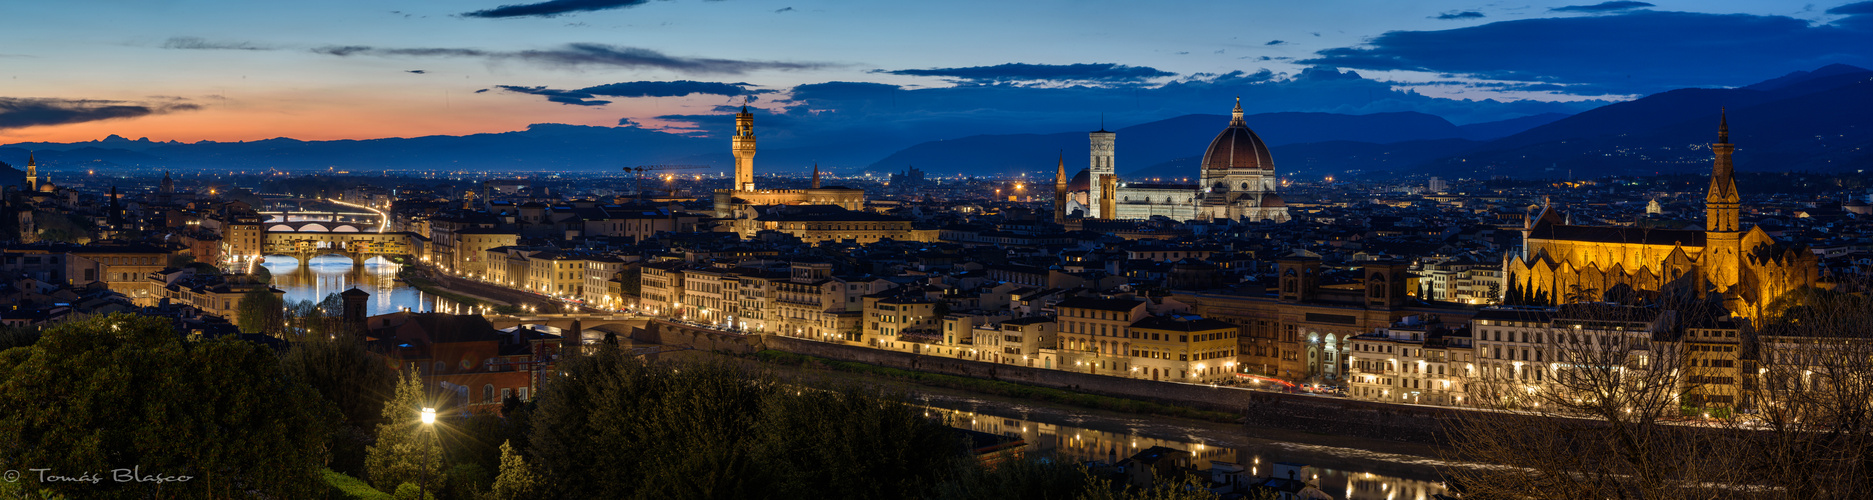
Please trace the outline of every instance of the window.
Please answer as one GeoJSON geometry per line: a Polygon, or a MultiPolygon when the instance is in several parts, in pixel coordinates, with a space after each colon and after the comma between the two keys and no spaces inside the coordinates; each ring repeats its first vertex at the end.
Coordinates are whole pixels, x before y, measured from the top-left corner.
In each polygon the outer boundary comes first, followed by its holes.
{"type": "Polygon", "coordinates": [[[504,388],[500,390],[501,394],[501,400],[503,402],[512,396],[512,389],[504,388]]]}
{"type": "Polygon", "coordinates": [[[491,384],[484,385],[483,396],[482,400],[484,403],[493,401],[495,387],[491,384]]]}

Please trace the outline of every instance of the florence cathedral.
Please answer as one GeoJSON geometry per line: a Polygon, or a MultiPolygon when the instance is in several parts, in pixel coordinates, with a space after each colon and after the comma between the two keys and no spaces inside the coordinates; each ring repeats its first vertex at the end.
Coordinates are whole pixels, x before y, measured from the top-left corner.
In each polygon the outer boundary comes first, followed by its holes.
{"type": "Polygon", "coordinates": [[[1116,133],[1101,129],[1090,133],[1090,167],[1069,181],[1063,169],[1057,173],[1058,211],[1069,215],[1076,212],[1086,218],[1136,220],[1162,216],[1178,221],[1218,219],[1285,222],[1290,219],[1285,201],[1276,193],[1278,182],[1274,164],[1268,148],[1259,136],[1245,124],[1239,97],[1229,124],[1211,142],[1201,160],[1198,184],[1121,183],[1115,171],[1116,133]]]}

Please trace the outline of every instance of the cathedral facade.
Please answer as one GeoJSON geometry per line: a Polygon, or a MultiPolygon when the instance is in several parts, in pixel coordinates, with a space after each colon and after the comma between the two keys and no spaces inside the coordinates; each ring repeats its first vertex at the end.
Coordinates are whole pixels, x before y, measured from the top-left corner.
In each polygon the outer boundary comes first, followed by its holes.
{"type": "Polygon", "coordinates": [[[1070,187],[1056,203],[1069,214],[1076,213],[1088,218],[1138,220],[1162,216],[1175,220],[1218,219],[1285,222],[1290,218],[1284,200],[1275,192],[1278,185],[1274,163],[1266,145],[1244,122],[1243,112],[1238,98],[1229,125],[1214,138],[1202,158],[1197,184],[1126,183],[1119,180],[1114,168],[1116,133],[1102,130],[1090,133],[1091,164],[1085,174],[1089,177],[1083,189],[1076,176],[1070,183],[1061,172],[1055,183],[1070,187]]]}
{"type": "Polygon", "coordinates": [[[1740,200],[1734,176],[1726,119],[1720,122],[1718,142],[1710,146],[1716,157],[1706,200],[1705,230],[1654,229],[1626,226],[1588,226],[1567,224],[1563,215],[1546,204],[1524,227],[1522,249],[1505,255],[1508,301],[1552,304],[1613,300],[1624,294],[1650,298],[1675,289],[1697,297],[1718,294],[1732,314],[1749,319],[1762,319],[1773,301],[1788,291],[1815,285],[1818,278],[1818,259],[1809,249],[1777,242],[1759,227],[1741,228],[1739,224],[1740,200]]]}

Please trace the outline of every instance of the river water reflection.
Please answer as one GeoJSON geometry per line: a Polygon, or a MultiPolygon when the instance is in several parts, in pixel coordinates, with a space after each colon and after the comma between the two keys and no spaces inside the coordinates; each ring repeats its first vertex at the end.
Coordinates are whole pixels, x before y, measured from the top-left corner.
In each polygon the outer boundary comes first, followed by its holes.
{"type": "Polygon", "coordinates": [[[1161,419],[1090,416],[1007,403],[955,397],[934,397],[923,401],[934,414],[948,414],[951,426],[1024,439],[1026,455],[1078,462],[1122,460],[1156,445],[1191,452],[1190,467],[1207,471],[1214,460],[1243,466],[1252,477],[1268,477],[1276,461],[1311,465],[1322,490],[1338,499],[1425,500],[1446,491],[1433,468],[1442,462],[1429,458],[1243,437],[1215,437],[1213,432],[1199,432],[1163,423],[1161,419]]]}
{"type": "Polygon", "coordinates": [[[387,314],[407,309],[418,311],[452,310],[455,304],[448,300],[424,293],[395,279],[401,266],[381,257],[371,259],[362,266],[356,266],[350,258],[337,255],[328,255],[310,258],[303,266],[296,258],[272,254],[262,264],[273,276],[272,286],[285,292],[285,299],[288,303],[304,300],[318,302],[328,295],[344,291],[354,286],[372,295],[367,304],[367,315],[387,314]]]}

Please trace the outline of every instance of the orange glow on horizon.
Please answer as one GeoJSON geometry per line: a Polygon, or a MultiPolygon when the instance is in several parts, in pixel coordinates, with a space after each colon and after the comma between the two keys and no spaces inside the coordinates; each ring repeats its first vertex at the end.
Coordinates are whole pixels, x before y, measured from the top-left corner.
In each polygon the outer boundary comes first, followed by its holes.
{"type": "Polygon", "coordinates": [[[630,101],[625,99],[603,107],[568,106],[544,103],[532,96],[442,95],[439,91],[433,98],[398,99],[382,96],[331,104],[329,95],[324,99],[288,98],[256,101],[240,100],[204,103],[199,110],[61,125],[0,129],[0,143],[35,142],[79,142],[99,140],[114,134],[133,140],[146,137],[152,141],[217,142],[255,141],[283,137],[311,141],[496,133],[523,130],[536,122],[615,127],[619,119],[627,117],[643,126],[682,133],[688,124],[655,120],[659,114],[704,114],[713,103],[692,103],[685,100],[630,101]]]}

